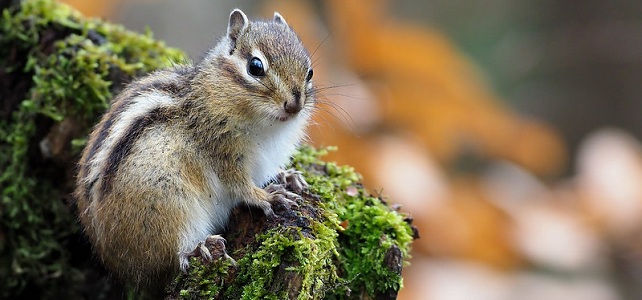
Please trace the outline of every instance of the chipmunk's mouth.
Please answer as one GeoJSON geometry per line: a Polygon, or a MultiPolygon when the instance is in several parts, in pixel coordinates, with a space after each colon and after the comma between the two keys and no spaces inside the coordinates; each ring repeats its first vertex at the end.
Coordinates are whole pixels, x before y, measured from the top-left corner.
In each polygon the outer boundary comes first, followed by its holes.
{"type": "Polygon", "coordinates": [[[295,118],[296,116],[296,114],[281,114],[283,115],[279,115],[277,118],[278,121],[283,123],[286,122],[290,121],[290,120],[295,118]]]}
{"type": "Polygon", "coordinates": [[[275,120],[279,121],[280,122],[286,122],[295,117],[296,117],[297,114],[293,114],[281,111],[282,112],[279,112],[274,116],[275,120]]]}

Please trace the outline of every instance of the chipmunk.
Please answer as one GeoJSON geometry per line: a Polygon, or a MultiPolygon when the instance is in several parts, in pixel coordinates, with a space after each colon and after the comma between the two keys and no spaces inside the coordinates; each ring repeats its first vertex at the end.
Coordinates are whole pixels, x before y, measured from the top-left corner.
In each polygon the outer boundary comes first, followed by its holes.
{"type": "Polygon", "coordinates": [[[112,100],[109,108],[91,134],[80,160],[75,193],[80,221],[95,251],[107,269],[117,277],[138,287],[161,285],[189,266],[189,256],[196,251],[208,251],[202,247],[204,240],[222,238],[216,235],[225,228],[230,211],[240,203],[261,208],[266,215],[272,215],[271,202],[291,199],[297,196],[283,187],[287,184],[298,193],[307,186],[299,172],[282,170],[302,139],[315,102],[312,81],[313,72],[310,57],[299,39],[280,14],[275,13],[272,21],[250,21],[240,9],[230,13],[227,32],[199,63],[157,71],[130,84],[112,100]],[[261,188],[278,176],[281,184],[261,188]]]}

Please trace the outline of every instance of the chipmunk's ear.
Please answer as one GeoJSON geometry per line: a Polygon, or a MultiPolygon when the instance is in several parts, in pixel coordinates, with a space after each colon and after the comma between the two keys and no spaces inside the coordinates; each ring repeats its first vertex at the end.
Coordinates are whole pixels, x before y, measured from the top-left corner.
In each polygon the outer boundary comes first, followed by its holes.
{"type": "Polygon", "coordinates": [[[227,30],[227,34],[230,39],[235,43],[240,33],[247,27],[249,22],[247,16],[239,9],[234,9],[231,13],[229,18],[229,22],[227,30]]]}
{"type": "Polygon", "coordinates": [[[287,26],[289,26],[288,25],[284,18],[277,12],[274,13],[274,19],[273,17],[274,22],[283,24],[287,26]]]}

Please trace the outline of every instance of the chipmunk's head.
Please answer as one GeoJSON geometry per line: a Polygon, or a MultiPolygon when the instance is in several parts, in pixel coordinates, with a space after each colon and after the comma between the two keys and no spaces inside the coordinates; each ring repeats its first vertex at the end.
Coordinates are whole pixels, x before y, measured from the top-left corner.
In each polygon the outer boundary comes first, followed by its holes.
{"type": "Polygon", "coordinates": [[[309,55],[297,36],[279,13],[275,13],[272,21],[250,21],[241,10],[235,9],[230,14],[226,37],[219,44],[219,48],[216,54],[220,70],[231,83],[241,88],[235,97],[244,98],[237,101],[241,109],[239,113],[252,114],[248,117],[257,117],[262,121],[275,123],[286,122],[302,114],[308,116],[314,103],[312,81],[313,72],[309,55]]]}

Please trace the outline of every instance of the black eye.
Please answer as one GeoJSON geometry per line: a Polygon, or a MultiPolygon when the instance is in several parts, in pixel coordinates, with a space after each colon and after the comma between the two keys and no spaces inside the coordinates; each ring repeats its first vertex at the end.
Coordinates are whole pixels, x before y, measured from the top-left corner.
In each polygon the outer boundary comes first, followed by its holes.
{"type": "Polygon", "coordinates": [[[249,62],[248,67],[248,71],[250,75],[259,77],[265,75],[265,72],[262,61],[258,58],[257,57],[253,57],[249,62]]]}
{"type": "Polygon", "coordinates": [[[313,69],[309,69],[309,70],[306,77],[306,81],[310,81],[313,76],[313,69]]]}

